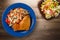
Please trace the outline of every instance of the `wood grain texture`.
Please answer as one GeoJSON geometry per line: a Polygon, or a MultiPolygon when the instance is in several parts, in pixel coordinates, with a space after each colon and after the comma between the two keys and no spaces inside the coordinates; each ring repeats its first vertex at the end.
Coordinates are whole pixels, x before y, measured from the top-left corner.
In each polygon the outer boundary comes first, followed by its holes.
{"type": "Polygon", "coordinates": [[[40,0],[34,0],[34,2],[31,0],[26,1],[28,0],[9,0],[3,1],[5,0],[1,1],[0,6],[1,4],[0,9],[0,40],[60,40],[60,16],[57,18],[56,18],[49,20],[45,20],[41,15],[38,9],[38,6],[37,5],[40,0]],[[36,23],[35,28],[31,34],[27,36],[22,38],[18,37],[14,37],[10,35],[4,30],[1,20],[2,14],[5,9],[10,5],[14,3],[18,3],[19,2],[24,3],[28,5],[34,10],[36,17],[36,23]]]}

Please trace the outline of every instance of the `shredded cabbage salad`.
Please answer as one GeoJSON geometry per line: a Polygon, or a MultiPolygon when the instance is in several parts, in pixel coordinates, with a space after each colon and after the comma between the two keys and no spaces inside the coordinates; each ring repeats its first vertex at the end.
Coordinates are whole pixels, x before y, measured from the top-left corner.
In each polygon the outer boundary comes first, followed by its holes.
{"type": "Polygon", "coordinates": [[[41,5],[41,10],[45,16],[46,19],[49,19],[53,17],[57,17],[59,15],[60,11],[60,6],[58,1],[56,0],[44,0],[44,1],[41,5]]]}

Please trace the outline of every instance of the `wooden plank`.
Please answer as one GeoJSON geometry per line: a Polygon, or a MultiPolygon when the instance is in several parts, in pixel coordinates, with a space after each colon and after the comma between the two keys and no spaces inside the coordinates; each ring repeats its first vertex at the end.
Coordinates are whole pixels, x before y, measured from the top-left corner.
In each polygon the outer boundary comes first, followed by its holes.
{"type": "MultiPolygon", "coordinates": [[[[60,28],[60,19],[50,20],[48,21],[44,19],[37,19],[36,24],[35,26],[37,30],[44,30],[53,29],[60,28]]],[[[1,24],[0,23],[0,27],[3,31],[3,28],[1,24]]]]}
{"type": "MultiPolygon", "coordinates": [[[[42,29],[45,25],[46,28],[54,28],[58,26],[59,29],[60,25],[60,19],[55,19],[49,20],[41,19],[37,19],[36,23],[36,27],[41,27],[42,25],[42,29]]],[[[1,23],[0,25],[2,26],[1,23]]]]}
{"type": "MultiPolygon", "coordinates": [[[[36,39],[41,40],[48,40],[48,39],[52,40],[60,38],[60,31],[58,31],[58,29],[54,29],[50,30],[40,30],[36,31],[36,30],[31,34],[28,36],[21,38],[14,37],[7,35],[2,35],[0,38],[7,39],[13,39],[18,40],[16,39],[25,40],[23,39],[28,40],[38,40],[36,39]],[[55,32],[55,30],[56,30],[56,31],[55,32]]],[[[59,29],[59,30],[60,30],[60,29],[59,29]]]]}

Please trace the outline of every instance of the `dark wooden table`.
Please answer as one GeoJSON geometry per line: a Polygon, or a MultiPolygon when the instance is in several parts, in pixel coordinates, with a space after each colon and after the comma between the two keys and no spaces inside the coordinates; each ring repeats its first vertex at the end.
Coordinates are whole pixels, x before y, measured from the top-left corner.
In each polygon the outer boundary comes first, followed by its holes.
{"type": "MultiPolygon", "coordinates": [[[[23,0],[21,2],[25,3],[31,6],[34,11],[36,15],[36,19],[37,21],[36,22],[35,28],[34,31],[29,35],[25,37],[20,38],[20,37],[18,38],[18,37],[14,37],[9,35],[8,33],[6,33],[6,31],[3,29],[2,22],[1,22],[1,17],[2,17],[3,12],[7,6],[7,7],[14,2],[14,0],[13,1],[11,0],[11,2],[7,0],[0,0],[0,40],[60,40],[60,16],[59,17],[51,20],[46,20],[41,15],[38,9],[37,5],[39,0],[37,1],[35,0],[35,2],[37,2],[36,4],[33,2],[33,3],[31,3],[29,0],[26,2],[26,0],[24,1],[23,0]],[[32,5],[32,4],[35,4],[35,5],[32,5]],[[32,5],[32,6],[31,5],[32,5]]],[[[15,0],[15,3],[16,1],[19,2],[19,1],[15,0]]]]}

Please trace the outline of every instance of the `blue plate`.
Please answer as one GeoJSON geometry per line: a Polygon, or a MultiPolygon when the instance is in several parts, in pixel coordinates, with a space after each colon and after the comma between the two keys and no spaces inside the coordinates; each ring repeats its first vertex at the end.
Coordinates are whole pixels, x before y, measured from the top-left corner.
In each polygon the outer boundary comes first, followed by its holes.
{"type": "Polygon", "coordinates": [[[33,30],[35,26],[36,21],[36,17],[34,11],[33,12],[32,8],[25,4],[21,3],[16,3],[11,5],[4,11],[4,12],[2,16],[2,21],[3,27],[6,31],[8,33],[13,36],[19,37],[23,37],[30,34],[33,30]],[[7,19],[7,14],[9,13],[11,9],[15,9],[13,8],[22,8],[28,10],[29,14],[31,18],[31,22],[32,22],[29,30],[27,31],[18,32],[14,32],[12,28],[9,27],[5,21],[6,17],[7,19]]]}

